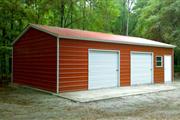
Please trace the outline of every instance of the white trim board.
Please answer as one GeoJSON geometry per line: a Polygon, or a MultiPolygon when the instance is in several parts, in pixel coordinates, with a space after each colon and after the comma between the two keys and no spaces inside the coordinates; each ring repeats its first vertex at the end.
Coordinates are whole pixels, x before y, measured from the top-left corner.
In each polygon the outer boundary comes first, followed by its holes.
{"type": "Polygon", "coordinates": [[[162,59],[164,59],[163,55],[156,55],[155,58],[155,67],[159,68],[163,68],[164,66],[164,60],[162,59]],[[161,66],[157,66],[157,57],[161,57],[161,66]]]}
{"type": "Polygon", "coordinates": [[[60,53],[59,44],[59,38],[57,38],[57,74],[56,72],[57,76],[56,81],[57,79],[56,83],[57,81],[56,85],[57,83],[56,89],[57,95],[59,92],[59,78],[60,80],[59,73],[59,62],[60,56],[59,58],[60,54],[59,51],[60,53]]]}

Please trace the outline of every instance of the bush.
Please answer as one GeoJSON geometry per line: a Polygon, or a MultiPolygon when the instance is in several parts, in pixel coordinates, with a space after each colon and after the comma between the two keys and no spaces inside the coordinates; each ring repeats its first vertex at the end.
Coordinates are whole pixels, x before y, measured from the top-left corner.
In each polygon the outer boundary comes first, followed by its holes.
{"type": "Polygon", "coordinates": [[[180,72],[180,65],[174,65],[174,72],[180,72]]]}

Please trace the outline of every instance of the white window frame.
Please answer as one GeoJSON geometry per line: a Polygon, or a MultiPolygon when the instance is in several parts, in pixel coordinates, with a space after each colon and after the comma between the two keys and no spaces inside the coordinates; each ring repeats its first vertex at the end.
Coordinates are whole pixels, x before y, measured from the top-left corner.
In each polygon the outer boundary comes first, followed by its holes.
{"type": "Polygon", "coordinates": [[[163,66],[163,56],[156,56],[156,61],[155,59],[156,63],[156,67],[164,67],[163,66]],[[161,61],[157,61],[157,57],[160,57],[161,59],[161,61]],[[157,62],[161,62],[161,66],[158,66],[157,63],[157,62]]]}

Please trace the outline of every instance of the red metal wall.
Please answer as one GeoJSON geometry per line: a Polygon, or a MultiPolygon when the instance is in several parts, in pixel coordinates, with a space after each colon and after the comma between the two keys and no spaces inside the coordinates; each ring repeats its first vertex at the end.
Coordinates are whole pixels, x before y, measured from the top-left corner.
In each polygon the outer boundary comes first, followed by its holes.
{"type": "Polygon", "coordinates": [[[126,86],[130,85],[130,51],[136,51],[153,52],[154,54],[154,82],[157,83],[163,83],[164,81],[164,67],[156,67],[155,58],[156,55],[162,55],[168,54],[173,55],[173,50],[171,49],[166,48],[150,47],[143,46],[127,45],[120,44],[106,43],[99,42],[85,41],[75,40],[65,39],[61,39],[60,42],[60,92],[68,91],[87,90],[88,88],[88,50],[89,48],[94,49],[101,49],[116,50],[120,50],[120,60],[121,64],[120,69],[120,82],[121,86],[126,86]]]}
{"type": "MultiPolygon", "coordinates": [[[[120,69],[120,78],[121,78],[120,82],[121,86],[126,86],[130,85],[130,51],[135,51],[154,52],[154,83],[163,83],[164,77],[164,67],[156,67],[155,58],[156,55],[160,55],[164,56],[169,54],[173,56],[173,51],[172,49],[153,47],[139,46],[108,43],[99,42],[85,41],[65,39],[60,39],[60,92],[71,91],[84,90],[88,90],[88,49],[99,49],[116,50],[120,50],[120,60],[121,64],[120,69]]],[[[31,28],[26,34],[21,37],[19,41],[14,44],[13,53],[13,82],[16,83],[30,86],[50,91],[56,92],[56,67],[57,63],[56,58],[57,46],[56,44],[57,42],[55,37],[31,28]]]]}
{"type": "Polygon", "coordinates": [[[13,53],[13,82],[16,83],[30,86],[54,92],[56,92],[56,64],[57,66],[56,58],[57,48],[56,50],[57,44],[56,38],[51,36],[47,34],[31,28],[28,32],[21,37],[19,41],[18,41],[14,44],[13,53]]]}

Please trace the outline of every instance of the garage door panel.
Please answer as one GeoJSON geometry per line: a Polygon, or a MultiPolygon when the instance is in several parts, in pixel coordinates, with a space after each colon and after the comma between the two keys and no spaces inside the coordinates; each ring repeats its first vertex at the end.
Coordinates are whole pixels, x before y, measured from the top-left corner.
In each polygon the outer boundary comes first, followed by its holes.
{"type": "Polygon", "coordinates": [[[152,74],[139,74],[137,75],[133,75],[134,77],[138,77],[137,79],[148,79],[146,77],[152,74]],[[142,77],[144,78],[139,78],[142,77]]]}
{"type": "MultiPolygon", "coordinates": [[[[91,69],[95,68],[100,70],[107,69],[111,69],[108,71],[112,70],[116,70],[114,68],[118,66],[114,65],[110,66],[99,65],[95,66],[97,65],[93,65],[89,68],[93,68],[91,69]]],[[[106,64],[111,64],[109,63],[103,63],[106,64]]]]}
{"type": "Polygon", "coordinates": [[[106,80],[102,80],[104,81],[95,81],[90,83],[89,85],[91,89],[94,88],[92,89],[105,88],[113,87],[117,86],[117,81],[113,81],[113,83],[112,85],[112,81],[106,80]],[[112,86],[109,86],[110,83],[112,86]],[[94,85],[95,84],[97,85],[94,85]]]}
{"type": "MultiPolygon", "coordinates": [[[[91,60],[91,65],[94,66],[92,65],[97,66],[101,66],[105,64],[110,64],[114,66],[118,64],[114,63],[114,61],[96,61],[98,62],[94,61],[92,62],[91,60]]],[[[98,58],[94,58],[92,59],[96,59],[98,58]]],[[[102,59],[102,58],[101,57],[101,59],[102,59]]],[[[116,59],[117,59],[117,58],[116,57],[116,59]]]]}
{"type": "Polygon", "coordinates": [[[153,83],[152,82],[152,65],[153,67],[152,62],[152,54],[150,53],[131,53],[131,85],[147,84],[153,83]]]}
{"type": "MultiPolygon", "coordinates": [[[[100,81],[102,81],[107,79],[110,81],[113,81],[114,78],[118,78],[114,76],[116,75],[104,75],[100,74],[97,76],[91,76],[91,81],[97,81],[97,79],[104,79],[100,81]],[[108,79],[113,79],[111,80],[108,79]]],[[[116,79],[116,81],[117,81],[117,80],[116,79]]]]}
{"type": "Polygon", "coordinates": [[[106,51],[97,51],[91,50],[93,51],[89,51],[89,89],[96,89],[101,88],[114,87],[118,86],[118,73],[117,69],[119,68],[118,64],[119,56],[118,52],[106,51]]]}
{"type": "MultiPolygon", "coordinates": [[[[93,84],[98,83],[98,85],[101,84],[108,84],[106,85],[111,84],[116,86],[117,84],[117,80],[112,81],[114,80],[111,81],[108,79],[111,79],[109,76],[109,78],[97,81],[97,79],[94,79],[92,78],[93,83],[92,81],[93,84]],[[113,83],[112,84],[112,82],[113,82],[113,83]]],[[[95,84],[94,86],[96,86],[95,84]]]]}
{"type": "Polygon", "coordinates": [[[134,61],[142,62],[146,63],[144,62],[151,61],[150,59],[152,58],[148,56],[146,57],[142,57],[138,55],[138,57],[133,57],[134,61]],[[143,59],[138,59],[141,57],[143,59]]]}
{"type": "Polygon", "coordinates": [[[115,76],[115,72],[117,71],[112,72],[106,71],[100,71],[96,72],[91,72],[89,75],[92,77],[102,77],[115,76]],[[98,75],[97,76],[97,74],[98,74],[98,75]]]}
{"type": "MultiPolygon", "coordinates": [[[[112,54],[113,52],[110,51],[90,51],[91,53],[94,53],[94,54],[91,54],[91,56],[92,58],[97,58],[97,59],[93,59],[93,60],[99,60],[98,58],[101,57],[102,58],[102,60],[106,60],[107,59],[107,57],[116,57],[116,56],[112,56],[112,54]]],[[[114,52],[115,53],[115,52],[114,52]]],[[[110,59],[109,60],[110,60],[110,59]]]]}

